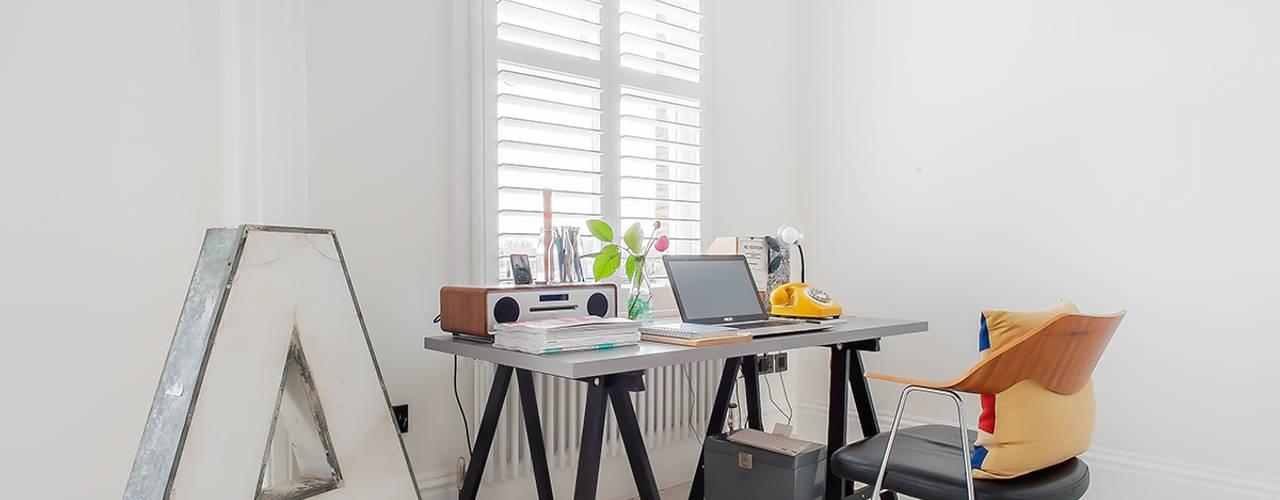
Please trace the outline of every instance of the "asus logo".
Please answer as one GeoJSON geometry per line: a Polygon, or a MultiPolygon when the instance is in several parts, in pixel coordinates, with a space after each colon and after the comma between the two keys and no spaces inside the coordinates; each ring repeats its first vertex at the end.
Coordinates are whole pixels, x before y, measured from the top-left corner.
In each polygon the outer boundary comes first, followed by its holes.
{"type": "Polygon", "coordinates": [[[725,317],[724,316],[723,321],[727,322],[732,321],[735,319],[732,317],[725,317]]]}

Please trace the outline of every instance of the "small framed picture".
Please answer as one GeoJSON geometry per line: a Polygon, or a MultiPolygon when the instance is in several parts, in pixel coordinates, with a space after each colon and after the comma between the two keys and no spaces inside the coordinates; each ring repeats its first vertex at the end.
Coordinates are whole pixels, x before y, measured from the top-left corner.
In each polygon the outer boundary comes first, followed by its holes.
{"type": "Polygon", "coordinates": [[[532,284],[532,277],[529,258],[527,254],[510,254],[509,259],[515,284],[520,285],[532,284]]]}

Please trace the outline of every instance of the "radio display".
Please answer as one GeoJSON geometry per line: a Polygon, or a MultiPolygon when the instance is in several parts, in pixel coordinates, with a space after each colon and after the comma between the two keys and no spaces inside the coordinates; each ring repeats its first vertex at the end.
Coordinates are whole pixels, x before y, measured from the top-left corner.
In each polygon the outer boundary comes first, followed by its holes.
{"type": "Polygon", "coordinates": [[[566,301],[569,299],[569,295],[567,293],[563,294],[544,294],[539,296],[540,302],[561,301],[566,301]]]}

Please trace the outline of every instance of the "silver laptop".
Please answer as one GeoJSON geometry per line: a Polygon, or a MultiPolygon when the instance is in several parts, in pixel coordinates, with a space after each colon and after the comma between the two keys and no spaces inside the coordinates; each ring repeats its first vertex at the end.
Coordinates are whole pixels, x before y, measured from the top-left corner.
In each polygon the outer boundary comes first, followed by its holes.
{"type": "Polygon", "coordinates": [[[822,330],[830,326],[797,319],[771,318],[760,297],[744,256],[738,255],[664,255],[663,260],[682,319],[681,323],[657,324],[641,328],[641,333],[647,333],[688,338],[732,333],[759,336],[822,330]]]}

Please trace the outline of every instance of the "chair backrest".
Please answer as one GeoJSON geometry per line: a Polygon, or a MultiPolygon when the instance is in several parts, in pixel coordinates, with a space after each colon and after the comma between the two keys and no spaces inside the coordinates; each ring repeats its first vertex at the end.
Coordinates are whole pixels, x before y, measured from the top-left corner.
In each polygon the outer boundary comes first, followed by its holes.
{"type": "Polygon", "coordinates": [[[992,394],[999,393],[1024,380],[1032,379],[1051,391],[1061,394],[1074,394],[1084,387],[1125,314],[1122,310],[1117,314],[1099,316],[1078,314],[1063,314],[1055,317],[1036,330],[988,355],[951,385],[952,389],[971,393],[992,394]]]}

